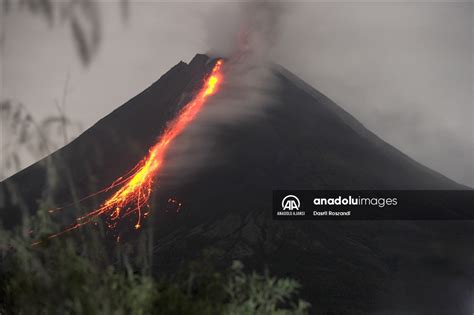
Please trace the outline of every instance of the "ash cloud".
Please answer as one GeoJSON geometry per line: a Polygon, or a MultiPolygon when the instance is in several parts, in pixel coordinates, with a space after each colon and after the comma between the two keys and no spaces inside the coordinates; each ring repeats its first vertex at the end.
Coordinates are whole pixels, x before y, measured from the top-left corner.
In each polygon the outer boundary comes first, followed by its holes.
{"type": "Polygon", "coordinates": [[[209,47],[209,55],[214,56],[232,58],[239,58],[245,54],[247,64],[250,61],[264,63],[272,58],[272,49],[277,42],[281,29],[283,16],[287,12],[289,7],[285,4],[265,1],[254,1],[237,4],[237,7],[228,6],[220,7],[216,7],[211,13],[212,18],[206,18],[207,40],[209,47]]]}
{"type": "Polygon", "coordinates": [[[219,158],[220,154],[214,147],[214,143],[222,127],[234,125],[263,116],[266,108],[276,101],[272,97],[276,82],[270,66],[273,47],[277,43],[281,21],[286,9],[285,4],[261,1],[238,3],[232,10],[230,6],[216,8],[211,14],[213,18],[207,20],[209,50],[207,54],[213,58],[225,58],[223,81],[219,90],[207,103],[197,118],[176,141],[168,156],[173,156],[173,161],[167,162],[167,170],[163,176],[168,180],[182,182],[203,164],[212,156],[213,163],[225,161],[219,158]]]}

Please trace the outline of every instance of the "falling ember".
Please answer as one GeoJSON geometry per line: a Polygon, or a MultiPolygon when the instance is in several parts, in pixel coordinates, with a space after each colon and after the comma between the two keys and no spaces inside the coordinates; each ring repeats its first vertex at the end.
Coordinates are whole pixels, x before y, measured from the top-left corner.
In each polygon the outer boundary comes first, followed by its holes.
{"type": "Polygon", "coordinates": [[[135,213],[138,217],[134,228],[139,229],[141,225],[142,218],[147,216],[148,212],[144,212],[144,209],[149,207],[148,202],[151,195],[155,179],[157,174],[163,166],[165,156],[170,145],[177,136],[184,130],[200,111],[208,98],[216,92],[222,80],[221,68],[223,64],[223,60],[218,60],[212,70],[198,94],[185,106],[167,128],[154,146],[150,148],[148,155],[142,160],[130,171],[124,176],[119,178],[112,183],[110,187],[101,191],[104,192],[114,188],[121,187],[98,208],[76,219],[76,223],[60,232],[47,237],[52,238],[56,237],[90,222],[95,218],[102,216],[107,216],[110,227],[113,227],[119,219],[135,213]]]}
{"type": "Polygon", "coordinates": [[[168,201],[168,205],[170,205],[173,210],[178,214],[181,209],[182,205],[183,204],[174,198],[169,198],[168,201]]]}

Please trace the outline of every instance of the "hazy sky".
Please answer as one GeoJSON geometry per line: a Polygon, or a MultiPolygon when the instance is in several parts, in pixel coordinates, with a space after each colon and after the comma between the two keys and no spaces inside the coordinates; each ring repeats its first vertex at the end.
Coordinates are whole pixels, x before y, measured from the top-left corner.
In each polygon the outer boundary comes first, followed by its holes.
{"type": "MultiPolygon", "coordinates": [[[[281,33],[273,52],[274,61],[283,65],[332,99],[382,138],[418,161],[460,182],[474,186],[474,106],[473,102],[474,42],[473,34],[474,2],[371,2],[345,1],[341,2],[309,2],[288,4],[280,25],[281,33]]],[[[104,26],[103,39],[98,53],[89,67],[82,67],[68,28],[60,25],[50,28],[44,20],[27,12],[12,11],[3,22],[5,37],[4,53],[1,58],[1,97],[22,101],[38,119],[56,112],[55,101],[60,99],[69,76],[66,113],[86,128],[148,86],[181,60],[188,61],[197,53],[209,51],[209,34],[225,33],[237,9],[237,3],[189,2],[172,3],[168,2],[137,1],[131,3],[129,20],[123,23],[118,6],[108,1],[101,4],[104,26]]]]}

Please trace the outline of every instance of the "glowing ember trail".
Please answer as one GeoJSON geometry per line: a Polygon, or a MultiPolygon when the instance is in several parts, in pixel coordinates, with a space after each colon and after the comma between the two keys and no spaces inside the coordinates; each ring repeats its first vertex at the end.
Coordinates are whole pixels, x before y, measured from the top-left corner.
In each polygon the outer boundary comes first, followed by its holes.
{"type": "Polygon", "coordinates": [[[142,213],[144,207],[148,208],[148,202],[152,192],[152,188],[157,174],[163,166],[164,159],[169,146],[176,137],[182,133],[182,132],[200,111],[208,98],[216,92],[222,80],[221,68],[223,64],[223,60],[218,60],[213,68],[204,85],[199,92],[181,111],[166,129],[155,145],[150,148],[148,155],[124,176],[119,178],[113,182],[111,186],[97,193],[104,192],[114,188],[121,187],[98,208],[76,219],[76,223],[58,233],[48,236],[48,238],[52,238],[56,237],[90,222],[95,218],[102,216],[108,216],[108,227],[113,227],[119,219],[127,216],[133,213],[137,213],[137,221],[135,225],[136,230],[140,228],[142,218],[149,214],[146,212],[142,213]]]}

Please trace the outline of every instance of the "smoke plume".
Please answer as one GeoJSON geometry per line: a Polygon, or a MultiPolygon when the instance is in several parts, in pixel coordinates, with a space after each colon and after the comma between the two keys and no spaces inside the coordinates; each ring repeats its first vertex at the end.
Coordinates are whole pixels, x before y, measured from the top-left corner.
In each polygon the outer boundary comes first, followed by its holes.
{"type": "Polygon", "coordinates": [[[217,9],[211,13],[214,19],[208,19],[208,41],[210,49],[206,54],[215,58],[219,57],[225,59],[224,80],[218,93],[210,99],[202,111],[193,123],[175,143],[170,153],[172,161],[167,162],[167,172],[163,175],[171,180],[177,179],[181,182],[195,170],[212,156],[213,164],[224,159],[218,159],[219,153],[213,146],[219,132],[223,126],[230,126],[263,116],[266,108],[274,102],[271,96],[275,86],[276,82],[270,69],[271,51],[278,39],[279,28],[285,8],[283,4],[259,1],[242,3],[238,5],[238,14],[228,6],[217,9]]]}

